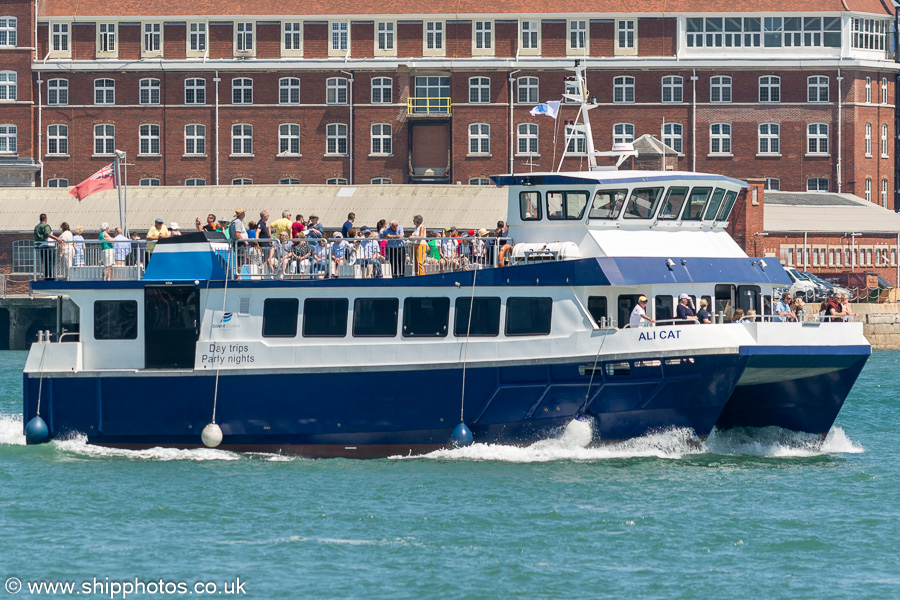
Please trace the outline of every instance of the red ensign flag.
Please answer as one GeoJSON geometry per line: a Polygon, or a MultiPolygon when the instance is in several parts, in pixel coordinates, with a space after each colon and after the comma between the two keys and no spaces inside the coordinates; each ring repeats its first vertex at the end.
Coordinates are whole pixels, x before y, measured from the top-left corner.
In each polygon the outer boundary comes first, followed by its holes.
{"type": "Polygon", "coordinates": [[[104,190],[115,189],[113,164],[111,163],[92,175],[87,179],[76,185],[69,193],[76,197],[80,201],[84,198],[93,193],[104,190]]]}

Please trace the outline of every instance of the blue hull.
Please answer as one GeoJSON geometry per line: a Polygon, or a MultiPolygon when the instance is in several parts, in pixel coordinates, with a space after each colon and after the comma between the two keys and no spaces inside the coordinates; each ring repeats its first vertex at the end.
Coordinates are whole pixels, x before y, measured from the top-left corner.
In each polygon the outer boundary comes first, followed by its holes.
{"type": "MultiPolygon", "coordinates": [[[[425,452],[450,445],[450,434],[459,421],[461,397],[461,368],[430,370],[296,374],[220,374],[216,420],[224,434],[223,449],[282,452],[307,456],[349,456],[366,457],[425,452]]],[[[674,366],[637,367],[632,360],[628,376],[607,374],[604,363],[598,363],[588,398],[588,388],[593,362],[579,361],[566,364],[473,368],[466,371],[465,420],[478,443],[526,444],[552,436],[580,413],[594,417],[595,440],[607,441],[631,438],[662,428],[687,427],[704,437],[711,431],[747,360],[738,356],[708,356],[674,366]]],[[[206,373],[159,373],[119,377],[43,377],[42,412],[53,437],[82,432],[90,443],[128,448],[200,446],[200,431],[212,418],[214,377],[206,373]]],[[[36,413],[38,379],[24,376],[25,423],[36,413]]]]}

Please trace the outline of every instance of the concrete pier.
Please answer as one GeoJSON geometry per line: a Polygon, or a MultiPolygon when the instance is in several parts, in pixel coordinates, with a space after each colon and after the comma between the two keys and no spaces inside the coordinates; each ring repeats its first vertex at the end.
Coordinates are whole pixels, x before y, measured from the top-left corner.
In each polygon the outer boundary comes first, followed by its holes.
{"type": "Polygon", "coordinates": [[[0,299],[0,350],[25,350],[29,348],[31,343],[37,340],[37,331],[42,330],[56,331],[58,300],[54,297],[43,297],[39,298],[26,295],[10,295],[0,299]]]}

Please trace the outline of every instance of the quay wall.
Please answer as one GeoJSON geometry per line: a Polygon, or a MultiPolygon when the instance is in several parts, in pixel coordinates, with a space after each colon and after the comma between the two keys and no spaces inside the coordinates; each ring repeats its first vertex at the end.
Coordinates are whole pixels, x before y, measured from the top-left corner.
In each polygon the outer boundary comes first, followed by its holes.
{"type": "Polygon", "coordinates": [[[860,319],[864,325],[864,334],[874,349],[900,349],[900,303],[880,303],[874,304],[858,303],[852,305],[852,311],[860,315],[860,319]]]}

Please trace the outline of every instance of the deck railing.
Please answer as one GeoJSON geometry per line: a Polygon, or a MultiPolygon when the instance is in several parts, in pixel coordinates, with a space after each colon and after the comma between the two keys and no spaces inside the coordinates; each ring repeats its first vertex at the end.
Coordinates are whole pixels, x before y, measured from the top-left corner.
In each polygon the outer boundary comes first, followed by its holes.
{"type": "Polygon", "coordinates": [[[452,110],[452,103],[450,97],[408,97],[408,114],[412,115],[421,114],[451,114],[452,110]]]}

